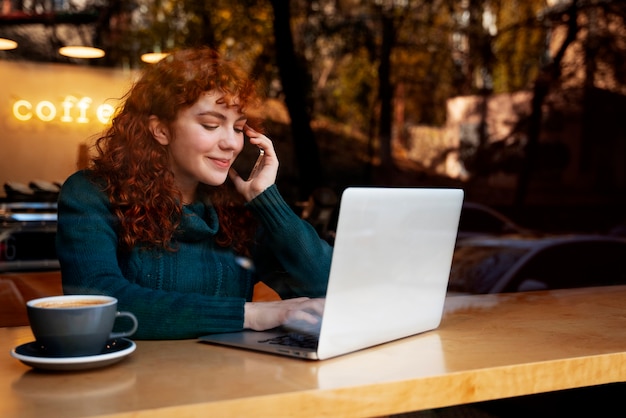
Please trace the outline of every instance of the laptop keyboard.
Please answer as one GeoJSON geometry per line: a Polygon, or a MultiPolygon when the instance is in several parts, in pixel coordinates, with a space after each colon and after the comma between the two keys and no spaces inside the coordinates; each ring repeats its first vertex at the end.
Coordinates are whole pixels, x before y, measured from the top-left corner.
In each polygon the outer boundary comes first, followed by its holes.
{"type": "Polygon", "coordinates": [[[313,349],[317,347],[318,339],[318,335],[305,334],[294,332],[289,332],[289,333],[268,339],[262,340],[258,342],[292,347],[303,348],[311,348],[313,349]]]}

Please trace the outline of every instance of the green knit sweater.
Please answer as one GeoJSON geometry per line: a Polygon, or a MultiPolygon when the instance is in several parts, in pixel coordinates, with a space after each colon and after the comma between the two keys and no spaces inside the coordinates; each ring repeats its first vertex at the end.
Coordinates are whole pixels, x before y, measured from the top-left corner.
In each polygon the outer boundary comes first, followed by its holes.
{"type": "Polygon", "coordinates": [[[184,207],[182,221],[176,235],[177,251],[135,249],[127,254],[118,249],[117,219],[113,214],[107,197],[83,170],[66,179],[59,196],[58,211],[57,252],[61,266],[64,292],[68,294],[106,294],[118,298],[118,309],[132,312],[138,317],[139,327],[133,339],[172,339],[193,338],[210,333],[242,330],[244,317],[244,303],[251,300],[254,284],[261,280],[277,291],[283,299],[298,296],[321,297],[325,295],[333,248],[319,238],[313,228],[295,214],[273,185],[247,205],[260,221],[259,243],[253,251],[253,269],[248,268],[234,252],[217,246],[213,240],[219,227],[216,212],[212,206],[197,202],[184,207]]]}

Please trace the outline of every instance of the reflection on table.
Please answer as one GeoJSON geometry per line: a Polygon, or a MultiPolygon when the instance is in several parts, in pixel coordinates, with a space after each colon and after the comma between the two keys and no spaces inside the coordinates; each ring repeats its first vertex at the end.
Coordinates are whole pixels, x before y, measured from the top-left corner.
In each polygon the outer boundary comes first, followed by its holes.
{"type": "Polygon", "coordinates": [[[322,362],[282,358],[277,356],[209,345],[192,340],[172,341],[137,341],[137,350],[121,362],[106,368],[68,373],[45,373],[33,370],[8,355],[11,348],[33,340],[28,327],[0,328],[0,369],[0,416],[38,417],[113,416],[125,417],[194,416],[377,416],[620,381],[626,381],[626,286],[541,292],[447,297],[444,321],[437,330],[322,362]]]}

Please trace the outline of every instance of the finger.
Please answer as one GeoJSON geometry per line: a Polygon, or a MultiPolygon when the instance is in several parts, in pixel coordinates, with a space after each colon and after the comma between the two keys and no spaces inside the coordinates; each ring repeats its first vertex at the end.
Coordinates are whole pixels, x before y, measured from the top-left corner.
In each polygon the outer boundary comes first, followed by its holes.
{"type": "Polygon", "coordinates": [[[244,129],[246,134],[249,138],[249,142],[254,145],[256,145],[261,148],[267,153],[270,152],[273,154],[274,149],[272,140],[265,135],[258,132],[246,125],[244,129]]]}
{"type": "Polygon", "coordinates": [[[241,178],[237,171],[231,166],[229,170],[228,174],[231,179],[231,180],[235,181],[237,178],[241,178]]]}
{"type": "Polygon", "coordinates": [[[325,299],[317,298],[315,299],[310,299],[305,302],[303,302],[300,309],[315,315],[319,315],[323,314],[324,309],[325,305],[325,299]]]}
{"type": "Polygon", "coordinates": [[[260,133],[247,124],[244,125],[245,134],[251,137],[255,137],[260,135],[260,133]]]}
{"type": "Polygon", "coordinates": [[[265,156],[274,156],[274,150],[272,141],[268,138],[264,136],[254,137],[254,138],[250,137],[250,144],[257,146],[265,152],[265,156]]]}
{"type": "Polygon", "coordinates": [[[301,304],[310,300],[312,300],[310,298],[306,297],[295,297],[293,298],[285,299],[277,302],[281,304],[293,305],[295,307],[297,307],[301,305],[301,304]]]}
{"type": "Polygon", "coordinates": [[[234,168],[230,167],[228,174],[231,180],[235,186],[237,190],[239,190],[241,185],[245,182],[244,181],[243,179],[234,168]]]}
{"type": "Polygon", "coordinates": [[[298,297],[296,298],[287,299],[280,302],[287,303],[295,309],[293,310],[305,311],[314,315],[321,315],[323,312],[325,304],[325,298],[314,298],[314,299],[306,297],[298,297]]]}
{"type": "Polygon", "coordinates": [[[296,327],[308,324],[314,325],[320,323],[321,317],[317,315],[301,310],[293,310],[288,312],[287,320],[283,324],[292,327],[296,327]]]}
{"type": "Polygon", "coordinates": [[[250,143],[254,144],[258,142],[258,138],[262,136],[262,134],[252,128],[248,125],[246,124],[243,129],[244,135],[247,136],[250,141],[250,143]]]}

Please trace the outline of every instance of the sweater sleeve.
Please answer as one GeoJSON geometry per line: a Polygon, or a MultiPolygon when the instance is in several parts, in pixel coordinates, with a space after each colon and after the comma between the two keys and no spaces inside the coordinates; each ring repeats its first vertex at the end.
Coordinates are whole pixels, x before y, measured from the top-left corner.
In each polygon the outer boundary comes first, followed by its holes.
{"type": "Polygon", "coordinates": [[[332,255],[332,247],[325,241],[321,239],[313,227],[307,222],[298,217],[281,196],[276,185],[273,185],[247,204],[260,221],[262,229],[257,250],[254,255],[254,261],[260,280],[275,290],[283,299],[300,296],[317,297],[325,297],[328,280],[332,255]]]}
{"type": "Polygon", "coordinates": [[[216,297],[199,294],[159,290],[144,287],[132,283],[123,276],[118,260],[117,218],[112,214],[107,197],[83,172],[77,172],[65,182],[59,197],[58,208],[57,252],[61,266],[64,293],[73,294],[106,294],[118,298],[118,309],[132,312],[138,317],[139,327],[133,338],[142,339],[171,339],[194,338],[208,333],[241,330],[243,326],[245,298],[216,297]]]}

